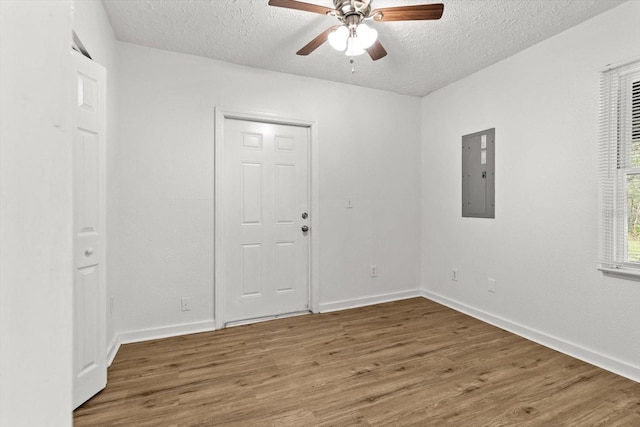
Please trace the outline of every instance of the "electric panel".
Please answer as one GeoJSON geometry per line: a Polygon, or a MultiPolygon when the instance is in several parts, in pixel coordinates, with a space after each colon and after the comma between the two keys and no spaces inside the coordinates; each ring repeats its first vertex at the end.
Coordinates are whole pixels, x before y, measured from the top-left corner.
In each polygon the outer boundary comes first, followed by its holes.
{"type": "Polygon", "coordinates": [[[462,137],[462,217],[495,218],[495,128],[466,135],[462,137]]]}

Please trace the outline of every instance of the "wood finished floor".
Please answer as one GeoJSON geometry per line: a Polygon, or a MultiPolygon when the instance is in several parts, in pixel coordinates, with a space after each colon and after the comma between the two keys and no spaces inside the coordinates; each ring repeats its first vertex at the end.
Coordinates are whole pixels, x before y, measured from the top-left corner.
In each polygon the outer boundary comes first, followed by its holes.
{"type": "Polygon", "coordinates": [[[109,371],[107,388],[74,412],[74,426],[367,426],[640,426],[640,384],[559,353],[425,299],[418,298],[338,312],[301,316],[210,332],[133,344],[123,345],[109,371]]]}

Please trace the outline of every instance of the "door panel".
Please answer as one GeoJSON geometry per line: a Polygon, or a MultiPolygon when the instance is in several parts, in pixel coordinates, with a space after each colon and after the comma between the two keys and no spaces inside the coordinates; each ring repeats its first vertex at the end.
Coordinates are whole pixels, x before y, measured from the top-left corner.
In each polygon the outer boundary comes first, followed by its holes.
{"type": "Polygon", "coordinates": [[[293,224],[295,215],[295,165],[291,164],[275,164],[275,182],[276,224],[293,224]]]}
{"type": "Polygon", "coordinates": [[[262,294],[262,244],[241,244],[241,290],[242,288],[241,298],[261,296],[262,294]]]}
{"type": "MultiPolygon", "coordinates": [[[[78,323],[78,335],[85,337],[93,335],[95,326],[95,318],[94,313],[98,312],[99,308],[96,303],[99,299],[100,286],[99,269],[98,265],[91,265],[76,270],[75,285],[74,293],[75,297],[74,312],[74,318],[78,323]]],[[[97,364],[99,348],[99,342],[95,339],[83,339],[78,345],[74,362],[76,372],[79,377],[84,377],[91,374],[91,371],[98,368],[97,364]]]]}
{"type": "Polygon", "coordinates": [[[294,291],[296,277],[295,273],[296,269],[296,258],[295,254],[296,250],[295,242],[277,242],[276,245],[275,259],[276,263],[276,278],[277,292],[281,292],[294,291]]]}
{"type": "Polygon", "coordinates": [[[242,225],[248,225],[253,224],[257,225],[261,223],[262,205],[262,165],[259,163],[241,163],[241,189],[242,225]]]}
{"type": "Polygon", "coordinates": [[[76,52],[72,52],[72,59],[76,73],[75,119],[73,142],[73,180],[74,218],[73,222],[74,262],[73,346],[73,397],[74,409],[106,386],[106,336],[105,243],[105,198],[106,112],[105,91],[106,73],[104,68],[76,52]]]}
{"type": "Polygon", "coordinates": [[[223,270],[224,321],[231,322],[309,310],[309,235],[301,230],[302,225],[309,225],[309,219],[302,218],[302,213],[308,211],[309,174],[308,169],[309,132],[307,128],[231,119],[226,118],[224,124],[224,178],[222,219],[224,260],[221,266],[223,270]]]}

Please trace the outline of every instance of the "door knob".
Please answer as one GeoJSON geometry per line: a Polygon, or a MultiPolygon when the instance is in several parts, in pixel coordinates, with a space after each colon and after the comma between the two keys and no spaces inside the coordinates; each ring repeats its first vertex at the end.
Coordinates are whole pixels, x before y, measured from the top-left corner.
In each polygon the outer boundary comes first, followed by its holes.
{"type": "Polygon", "coordinates": [[[301,215],[302,218],[305,219],[308,217],[308,213],[307,212],[303,212],[301,215]]]}
{"type": "Polygon", "coordinates": [[[306,225],[303,225],[301,228],[301,229],[303,232],[307,232],[309,229],[310,228],[306,225]]]}
{"type": "Polygon", "coordinates": [[[94,253],[94,249],[92,248],[87,248],[84,253],[86,254],[84,255],[88,257],[90,256],[94,253]]]}

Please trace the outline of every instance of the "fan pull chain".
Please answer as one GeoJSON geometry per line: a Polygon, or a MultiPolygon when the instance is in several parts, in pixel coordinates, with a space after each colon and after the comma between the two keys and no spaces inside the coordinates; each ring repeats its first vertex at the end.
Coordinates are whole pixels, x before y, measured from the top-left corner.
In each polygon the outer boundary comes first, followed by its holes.
{"type": "Polygon", "coordinates": [[[352,75],[353,74],[355,74],[355,69],[354,60],[352,57],[350,60],[351,68],[352,75]]]}

